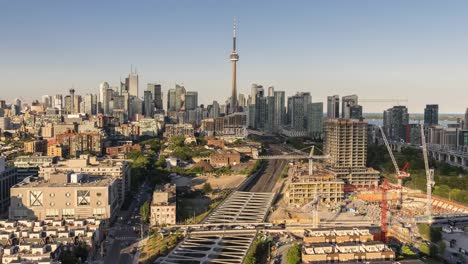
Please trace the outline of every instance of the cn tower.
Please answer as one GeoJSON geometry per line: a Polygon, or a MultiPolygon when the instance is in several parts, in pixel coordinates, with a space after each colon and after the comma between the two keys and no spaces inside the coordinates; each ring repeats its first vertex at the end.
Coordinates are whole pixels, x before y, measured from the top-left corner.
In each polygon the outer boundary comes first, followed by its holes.
{"type": "Polygon", "coordinates": [[[230,106],[230,112],[233,113],[238,111],[237,92],[236,66],[238,59],[239,61],[239,56],[236,51],[236,25],[234,22],[233,31],[233,49],[230,56],[230,59],[232,63],[232,92],[230,106]]]}

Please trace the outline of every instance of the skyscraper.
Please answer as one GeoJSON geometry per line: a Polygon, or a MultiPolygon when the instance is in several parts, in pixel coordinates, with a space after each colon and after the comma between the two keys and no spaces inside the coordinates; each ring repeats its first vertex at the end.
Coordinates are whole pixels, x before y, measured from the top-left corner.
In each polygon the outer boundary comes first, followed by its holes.
{"type": "Polygon", "coordinates": [[[240,93],[239,92],[238,99],[238,107],[244,109],[246,108],[246,102],[245,95],[240,93]]]}
{"type": "Polygon", "coordinates": [[[308,109],[307,118],[308,118],[307,125],[308,134],[313,138],[317,139],[322,137],[323,130],[322,126],[323,112],[323,103],[321,102],[315,102],[317,103],[312,103],[308,105],[308,109]]]}
{"type": "Polygon", "coordinates": [[[342,105],[341,112],[342,110],[341,117],[344,118],[351,118],[351,108],[354,106],[358,105],[358,96],[356,95],[351,95],[347,96],[343,96],[342,99],[342,105]]]}
{"type": "Polygon", "coordinates": [[[84,97],[83,101],[84,105],[84,109],[81,111],[84,112],[86,114],[90,115],[94,115],[98,112],[96,112],[97,106],[97,96],[94,94],[86,94],[84,97]]]}
{"type": "Polygon", "coordinates": [[[59,94],[58,94],[54,96],[53,105],[53,107],[58,109],[61,110],[63,109],[63,95],[59,94]]]}
{"type": "Polygon", "coordinates": [[[324,121],[325,134],[324,147],[324,152],[330,155],[329,164],[335,168],[341,168],[366,167],[366,157],[367,153],[366,149],[367,139],[367,122],[361,122],[356,120],[342,119],[333,119],[324,121]]]}
{"type": "Polygon", "coordinates": [[[161,85],[159,84],[153,84],[149,83],[148,85],[147,83],[147,90],[151,91],[151,92],[153,96],[154,105],[157,110],[162,110],[163,108],[162,94],[161,85]]]}
{"type": "Polygon", "coordinates": [[[406,141],[406,129],[409,122],[409,118],[408,109],[404,106],[395,106],[392,108],[390,108],[384,111],[383,120],[383,128],[385,132],[388,139],[395,141],[406,141]]]}
{"type": "Polygon", "coordinates": [[[137,97],[139,96],[138,85],[138,74],[132,70],[128,77],[126,79],[126,86],[128,90],[130,96],[134,96],[137,97]]]}
{"type": "Polygon", "coordinates": [[[283,91],[275,91],[273,92],[274,102],[274,113],[273,126],[273,130],[276,134],[280,132],[285,120],[285,92],[283,91]]]}
{"type": "Polygon", "coordinates": [[[429,125],[438,125],[438,108],[439,108],[437,104],[428,104],[424,110],[424,124],[429,125]]]}
{"type": "Polygon", "coordinates": [[[339,118],[339,104],[340,98],[339,100],[339,95],[335,95],[331,96],[328,96],[327,99],[327,117],[328,119],[339,118]]]}
{"type": "Polygon", "coordinates": [[[311,97],[310,93],[306,92],[299,92],[295,95],[288,98],[288,118],[290,122],[290,126],[292,130],[296,130],[301,131],[307,129],[307,114],[308,106],[311,102],[311,97]]]}
{"type": "Polygon", "coordinates": [[[216,118],[220,116],[220,106],[218,102],[217,101],[213,101],[212,107],[210,113],[210,118],[216,118]]]}
{"type": "Polygon", "coordinates": [[[198,92],[188,91],[185,96],[185,109],[186,111],[191,110],[193,110],[197,108],[198,104],[198,92]]]}
{"type": "Polygon", "coordinates": [[[75,113],[75,95],[74,97],[75,90],[76,89],[72,88],[68,91],[70,91],[70,112],[68,113],[73,114],[75,113]]]}
{"type": "Polygon", "coordinates": [[[109,89],[109,84],[106,82],[102,82],[100,85],[99,89],[98,108],[98,112],[100,113],[104,113],[105,104],[107,107],[108,102],[105,102],[107,99],[108,101],[107,97],[106,92],[107,94],[107,89],[109,89]]]}
{"type": "Polygon", "coordinates": [[[230,56],[230,59],[232,63],[232,89],[230,105],[230,112],[232,113],[237,112],[238,108],[237,95],[237,87],[236,70],[236,66],[237,62],[239,59],[239,55],[237,54],[236,47],[236,25],[234,22],[233,33],[233,49],[230,56]]]}
{"type": "Polygon", "coordinates": [[[174,89],[169,89],[167,95],[167,111],[170,112],[176,111],[176,90],[174,89]]]}
{"type": "Polygon", "coordinates": [[[176,110],[174,111],[178,111],[185,110],[185,101],[186,91],[185,87],[180,85],[176,84],[175,91],[175,102],[176,110]]]}
{"type": "Polygon", "coordinates": [[[145,91],[144,92],[144,113],[145,117],[152,118],[154,117],[154,106],[153,95],[151,91],[147,90],[145,91]]]}
{"type": "Polygon", "coordinates": [[[253,106],[256,102],[256,98],[258,94],[261,94],[262,97],[264,94],[264,90],[262,85],[252,84],[251,87],[251,104],[253,104],[253,106]]]}
{"type": "Polygon", "coordinates": [[[361,119],[362,117],[362,106],[360,105],[354,105],[350,107],[350,118],[353,119],[361,119]]]}
{"type": "Polygon", "coordinates": [[[274,93],[274,87],[273,86],[269,86],[268,89],[268,96],[275,96],[273,95],[274,93]]]}
{"type": "Polygon", "coordinates": [[[275,100],[274,96],[267,96],[266,99],[266,117],[265,124],[264,128],[266,132],[271,134],[275,132],[275,127],[274,123],[275,119],[275,100]]]}
{"type": "Polygon", "coordinates": [[[468,108],[467,108],[465,113],[464,120],[464,129],[467,130],[468,130],[468,108]]]}

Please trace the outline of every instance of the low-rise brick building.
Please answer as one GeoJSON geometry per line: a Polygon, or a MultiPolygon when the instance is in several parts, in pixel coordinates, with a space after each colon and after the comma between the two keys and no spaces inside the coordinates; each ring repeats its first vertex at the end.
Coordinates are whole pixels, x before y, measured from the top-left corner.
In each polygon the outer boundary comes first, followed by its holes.
{"type": "Polygon", "coordinates": [[[220,167],[239,164],[240,162],[240,157],[241,159],[240,153],[237,152],[232,150],[228,150],[230,151],[219,151],[214,154],[210,156],[210,164],[215,167],[220,167]]]}

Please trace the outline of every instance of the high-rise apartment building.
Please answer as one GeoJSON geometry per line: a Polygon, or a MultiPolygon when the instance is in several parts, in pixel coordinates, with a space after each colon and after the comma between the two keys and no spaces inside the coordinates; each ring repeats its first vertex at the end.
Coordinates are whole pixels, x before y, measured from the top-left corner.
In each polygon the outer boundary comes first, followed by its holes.
{"type": "Polygon", "coordinates": [[[366,167],[367,149],[367,122],[350,119],[331,119],[324,121],[326,138],[325,137],[324,152],[330,155],[329,164],[333,167],[340,168],[366,167]]]}
{"type": "Polygon", "coordinates": [[[269,86],[268,89],[268,96],[274,96],[274,86],[269,86]]]}
{"type": "Polygon", "coordinates": [[[213,101],[213,103],[209,114],[210,118],[216,118],[220,116],[220,106],[218,102],[217,101],[213,101]]]}
{"type": "Polygon", "coordinates": [[[427,125],[438,125],[438,114],[439,106],[436,104],[428,104],[424,110],[424,124],[427,125]]]}
{"type": "Polygon", "coordinates": [[[274,125],[275,119],[275,100],[274,96],[267,96],[266,99],[266,118],[264,128],[266,133],[272,134],[276,132],[275,129],[275,123],[274,125]]]}
{"type": "Polygon", "coordinates": [[[323,128],[322,121],[323,123],[323,103],[321,102],[315,102],[317,103],[312,103],[308,105],[308,109],[307,116],[308,119],[307,124],[307,128],[309,136],[310,136],[317,139],[322,138],[323,128]]]}
{"type": "Polygon", "coordinates": [[[54,96],[53,105],[53,107],[58,109],[61,110],[63,109],[63,95],[59,94],[58,94],[54,96]]]}
{"type": "Polygon", "coordinates": [[[0,157],[0,215],[1,215],[6,212],[7,212],[10,204],[10,191],[11,187],[17,183],[17,171],[16,167],[11,167],[7,166],[5,161],[5,157],[0,157]]]}
{"type": "Polygon", "coordinates": [[[176,83],[175,92],[175,101],[176,111],[185,110],[185,102],[186,90],[184,86],[178,85],[176,83]]]}
{"type": "Polygon", "coordinates": [[[342,99],[341,117],[344,118],[351,118],[351,108],[358,105],[358,96],[356,95],[351,95],[347,96],[343,96],[342,99]]]}
{"type": "Polygon", "coordinates": [[[188,91],[187,91],[185,95],[185,111],[197,109],[196,108],[198,107],[198,92],[188,91]]]}
{"type": "Polygon", "coordinates": [[[169,89],[167,95],[167,111],[170,112],[176,111],[176,90],[174,89],[169,89]]]}
{"type": "Polygon", "coordinates": [[[464,120],[464,130],[468,130],[468,108],[467,108],[465,113],[464,120]]]}
{"type": "Polygon", "coordinates": [[[284,124],[285,118],[285,92],[283,91],[275,91],[273,92],[274,102],[274,108],[273,127],[273,131],[276,133],[280,132],[284,124]]]}
{"type": "Polygon", "coordinates": [[[97,95],[95,94],[86,94],[84,97],[83,102],[84,109],[81,111],[88,115],[96,115],[97,113],[97,95]]]}
{"type": "Polygon", "coordinates": [[[288,98],[288,121],[289,119],[291,129],[299,131],[305,130],[307,127],[307,117],[306,119],[307,114],[308,106],[311,102],[311,97],[310,93],[306,92],[302,92],[288,98]]]}
{"type": "Polygon", "coordinates": [[[385,132],[388,139],[394,141],[402,142],[406,141],[406,130],[409,123],[409,118],[408,109],[404,106],[395,106],[392,108],[390,108],[384,111],[383,120],[383,128],[385,132]]]}
{"type": "Polygon", "coordinates": [[[252,84],[251,89],[251,100],[252,100],[251,104],[255,104],[256,102],[256,97],[258,96],[263,97],[264,95],[264,90],[262,85],[252,84]]]}
{"type": "Polygon", "coordinates": [[[366,168],[367,154],[367,129],[368,123],[364,121],[355,119],[327,119],[324,123],[324,130],[325,134],[324,141],[324,153],[330,155],[328,162],[329,169],[337,174],[338,178],[343,179],[346,183],[358,186],[372,186],[377,184],[380,177],[379,172],[370,168],[366,168]]]}
{"type": "Polygon", "coordinates": [[[238,104],[239,108],[245,109],[246,107],[246,102],[245,95],[240,93],[238,96],[238,104]]]}
{"type": "Polygon", "coordinates": [[[340,100],[339,95],[334,95],[332,96],[328,96],[327,99],[327,117],[328,119],[339,118],[339,104],[340,100]]]}
{"type": "Polygon", "coordinates": [[[99,90],[98,107],[98,112],[100,113],[104,113],[104,103],[108,100],[107,97],[107,89],[109,89],[109,84],[106,82],[104,82],[100,84],[99,90]]]}
{"type": "Polygon", "coordinates": [[[350,110],[350,118],[353,119],[359,119],[363,118],[362,112],[363,114],[362,106],[360,105],[354,105],[352,106],[351,106],[349,110],[350,110]]]}

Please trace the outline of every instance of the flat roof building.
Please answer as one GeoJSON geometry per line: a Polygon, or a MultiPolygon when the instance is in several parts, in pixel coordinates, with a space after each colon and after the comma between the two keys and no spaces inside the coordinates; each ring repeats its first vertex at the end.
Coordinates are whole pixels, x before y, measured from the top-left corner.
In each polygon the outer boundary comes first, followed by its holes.
{"type": "Polygon", "coordinates": [[[9,219],[37,219],[41,220],[50,219],[79,218],[84,218],[93,217],[103,219],[108,219],[113,218],[120,206],[118,199],[119,195],[118,185],[116,179],[110,176],[92,176],[82,173],[76,172],[70,173],[58,173],[50,174],[47,180],[43,178],[26,180],[11,187],[11,196],[9,215],[9,219]]]}
{"type": "Polygon", "coordinates": [[[166,184],[165,186],[158,188],[153,192],[152,201],[150,207],[150,221],[151,225],[164,225],[169,224],[171,225],[176,224],[176,185],[172,184],[166,184]]]}
{"type": "Polygon", "coordinates": [[[390,261],[395,259],[395,253],[381,241],[374,241],[373,236],[368,229],[352,228],[337,228],[335,229],[317,229],[305,230],[304,237],[304,243],[302,251],[302,263],[314,263],[351,262],[390,261]]]}

